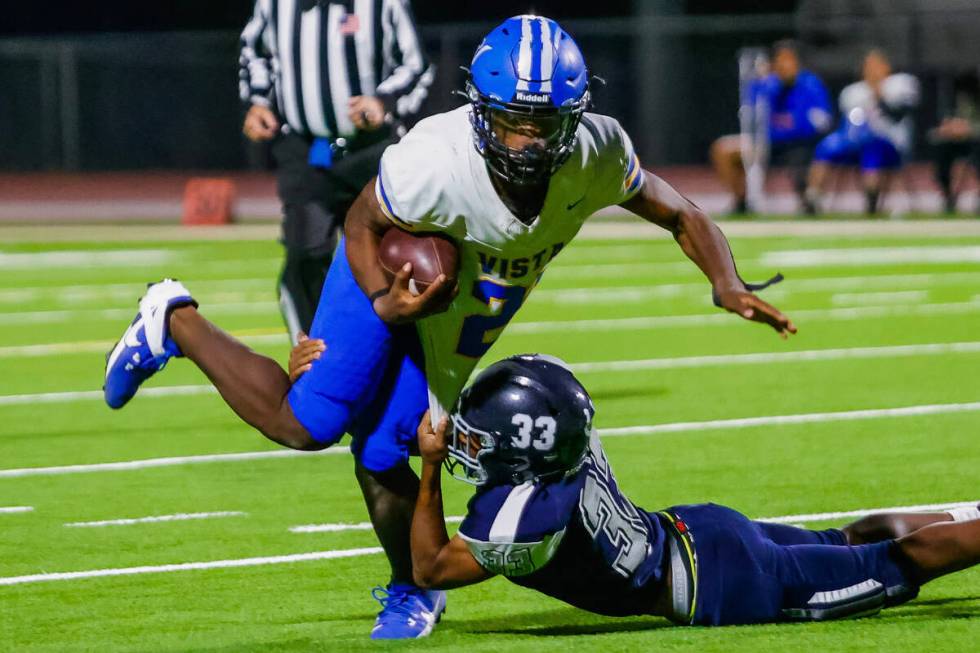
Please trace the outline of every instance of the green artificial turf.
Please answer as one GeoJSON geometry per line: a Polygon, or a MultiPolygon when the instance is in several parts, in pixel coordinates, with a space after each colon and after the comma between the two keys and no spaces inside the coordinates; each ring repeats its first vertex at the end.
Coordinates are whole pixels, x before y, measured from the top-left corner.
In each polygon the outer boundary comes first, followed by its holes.
{"type": "MultiPolygon", "coordinates": [[[[332,651],[389,648],[482,651],[602,651],[975,650],[980,639],[980,570],[965,571],[925,587],[916,601],[872,618],[846,622],[711,629],[674,627],[658,618],[612,619],[591,615],[498,579],[449,593],[449,610],[432,636],[423,642],[380,645],[367,639],[378,606],[370,598],[370,587],[386,582],[387,566],[381,554],[247,567],[1,584],[14,576],[263,557],[378,546],[371,530],[295,534],[289,527],[306,524],[365,522],[367,517],[347,454],[209,462],[117,471],[66,469],[12,476],[3,471],[277,449],[237,419],[217,395],[139,396],[121,412],[109,411],[96,393],[65,397],[10,397],[100,390],[105,352],[127,325],[146,281],[177,275],[193,290],[205,315],[283,362],[288,352],[273,294],[281,249],[272,241],[0,244],[0,417],[0,507],[29,506],[33,511],[0,513],[0,651],[332,651]],[[210,519],[73,528],[70,523],[189,513],[244,513],[210,519]]],[[[542,351],[582,363],[843,349],[839,358],[702,359],[629,370],[617,365],[579,375],[596,399],[599,429],[980,401],[980,264],[962,249],[980,249],[980,238],[936,238],[924,223],[921,237],[782,237],[734,239],[732,245],[745,279],[762,280],[781,268],[788,281],[762,294],[798,321],[799,334],[784,343],[769,329],[718,312],[698,271],[669,240],[579,241],[565,250],[484,362],[517,352],[542,351]],[[854,356],[867,348],[974,342],[972,349],[854,356]],[[849,261],[796,264],[790,251],[852,251],[849,261]],[[870,260],[903,247],[940,251],[932,262],[870,260]],[[703,316],[629,323],[622,319],[703,316]]],[[[741,427],[723,425],[606,439],[605,447],[623,490],[646,509],[708,500],[732,506],[753,518],[979,500],[980,412],[973,411],[741,427]]],[[[145,387],[206,384],[204,376],[187,361],[176,360],[145,387]]],[[[471,488],[446,480],[446,514],[461,515],[471,488]]],[[[821,528],[842,523],[839,519],[812,523],[821,528]]]]}

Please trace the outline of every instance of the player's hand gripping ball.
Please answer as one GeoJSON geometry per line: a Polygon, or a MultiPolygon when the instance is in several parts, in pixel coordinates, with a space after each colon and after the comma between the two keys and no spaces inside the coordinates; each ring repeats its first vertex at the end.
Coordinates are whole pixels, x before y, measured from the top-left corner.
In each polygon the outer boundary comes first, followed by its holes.
{"type": "Polygon", "coordinates": [[[409,281],[409,289],[413,295],[417,296],[423,293],[439,276],[444,274],[450,287],[456,285],[459,269],[459,256],[457,246],[449,239],[439,234],[413,234],[398,228],[391,228],[383,235],[379,251],[379,262],[387,276],[389,283],[393,281],[396,273],[407,263],[412,263],[412,275],[409,281]]]}

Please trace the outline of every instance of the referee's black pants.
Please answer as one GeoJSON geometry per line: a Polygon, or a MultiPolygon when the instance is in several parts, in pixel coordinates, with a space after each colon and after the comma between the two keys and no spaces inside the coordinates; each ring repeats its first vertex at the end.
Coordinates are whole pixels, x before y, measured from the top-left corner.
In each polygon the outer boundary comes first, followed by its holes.
{"type": "Polygon", "coordinates": [[[333,165],[327,169],[310,166],[308,160],[311,138],[292,133],[279,135],[272,145],[272,154],[276,161],[278,193],[283,206],[282,241],[285,248],[285,260],[278,286],[280,307],[291,339],[295,345],[297,331],[309,332],[319,300],[320,294],[347,211],[368,181],[376,175],[382,152],[393,140],[382,134],[371,135],[369,142],[359,148],[357,142],[343,155],[334,157],[333,165]]]}

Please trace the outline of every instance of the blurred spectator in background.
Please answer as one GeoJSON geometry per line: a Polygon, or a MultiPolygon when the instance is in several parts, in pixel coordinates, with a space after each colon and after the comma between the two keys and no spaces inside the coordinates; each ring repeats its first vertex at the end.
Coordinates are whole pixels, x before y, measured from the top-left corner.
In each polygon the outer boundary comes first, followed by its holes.
{"type": "Polygon", "coordinates": [[[806,194],[805,211],[810,214],[816,213],[822,196],[828,184],[829,173],[834,166],[859,166],[866,197],[866,213],[871,214],[877,212],[881,193],[888,185],[894,171],[900,168],[910,153],[913,143],[913,114],[919,102],[919,82],[914,76],[904,73],[893,73],[890,61],[881,49],[872,49],[865,56],[862,67],[862,80],[849,85],[841,92],[839,103],[842,116],[839,129],[821,141],[815,151],[806,194]]]}
{"type": "Polygon", "coordinates": [[[734,213],[741,214],[747,212],[746,191],[746,153],[750,151],[752,160],[766,158],[762,153],[767,153],[769,162],[788,167],[793,174],[794,188],[801,199],[806,185],[807,170],[815,145],[832,125],[831,106],[828,92],[822,81],[814,74],[802,68],[799,48],[794,41],[784,40],[773,44],[771,58],[771,72],[748,87],[749,98],[743,98],[743,105],[764,108],[765,127],[761,134],[749,133],[723,136],[712,144],[710,154],[713,165],[722,181],[734,195],[734,213]]]}
{"type": "MultiPolygon", "coordinates": [[[[980,176],[980,72],[957,77],[954,87],[954,103],[953,110],[943,118],[939,125],[929,131],[929,140],[933,147],[937,179],[943,192],[946,213],[954,213],[957,205],[959,184],[953,184],[952,171],[954,162],[959,159],[964,159],[973,165],[980,176]]],[[[980,215],[980,201],[975,211],[980,215]]]]}
{"type": "Polygon", "coordinates": [[[377,170],[382,151],[404,131],[403,122],[418,114],[435,75],[422,50],[408,0],[257,0],[253,15],[241,35],[240,96],[248,106],[242,132],[254,142],[269,141],[278,170],[278,191],[284,214],[282,239],[287,254],[279,283],[280,306],[294,345],[299,331],[309,331],[340,229],[351,204],[377,170]]]}

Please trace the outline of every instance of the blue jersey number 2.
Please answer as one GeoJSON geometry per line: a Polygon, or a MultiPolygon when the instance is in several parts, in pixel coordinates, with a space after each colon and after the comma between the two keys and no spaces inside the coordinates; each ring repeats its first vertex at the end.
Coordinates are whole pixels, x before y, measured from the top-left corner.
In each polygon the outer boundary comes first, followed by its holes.
{"type": "Polygon", "coordinates": [[[512,285],[506,285],[487,278],[482,278],[474,285],[473,296],[489,307],[492,315],[470,315],[464,319],[457,348],[457,354],[473,358],[481,358],[495,342],[504,328],[522,305],[527,292],[527,287],[512,285]]]}

